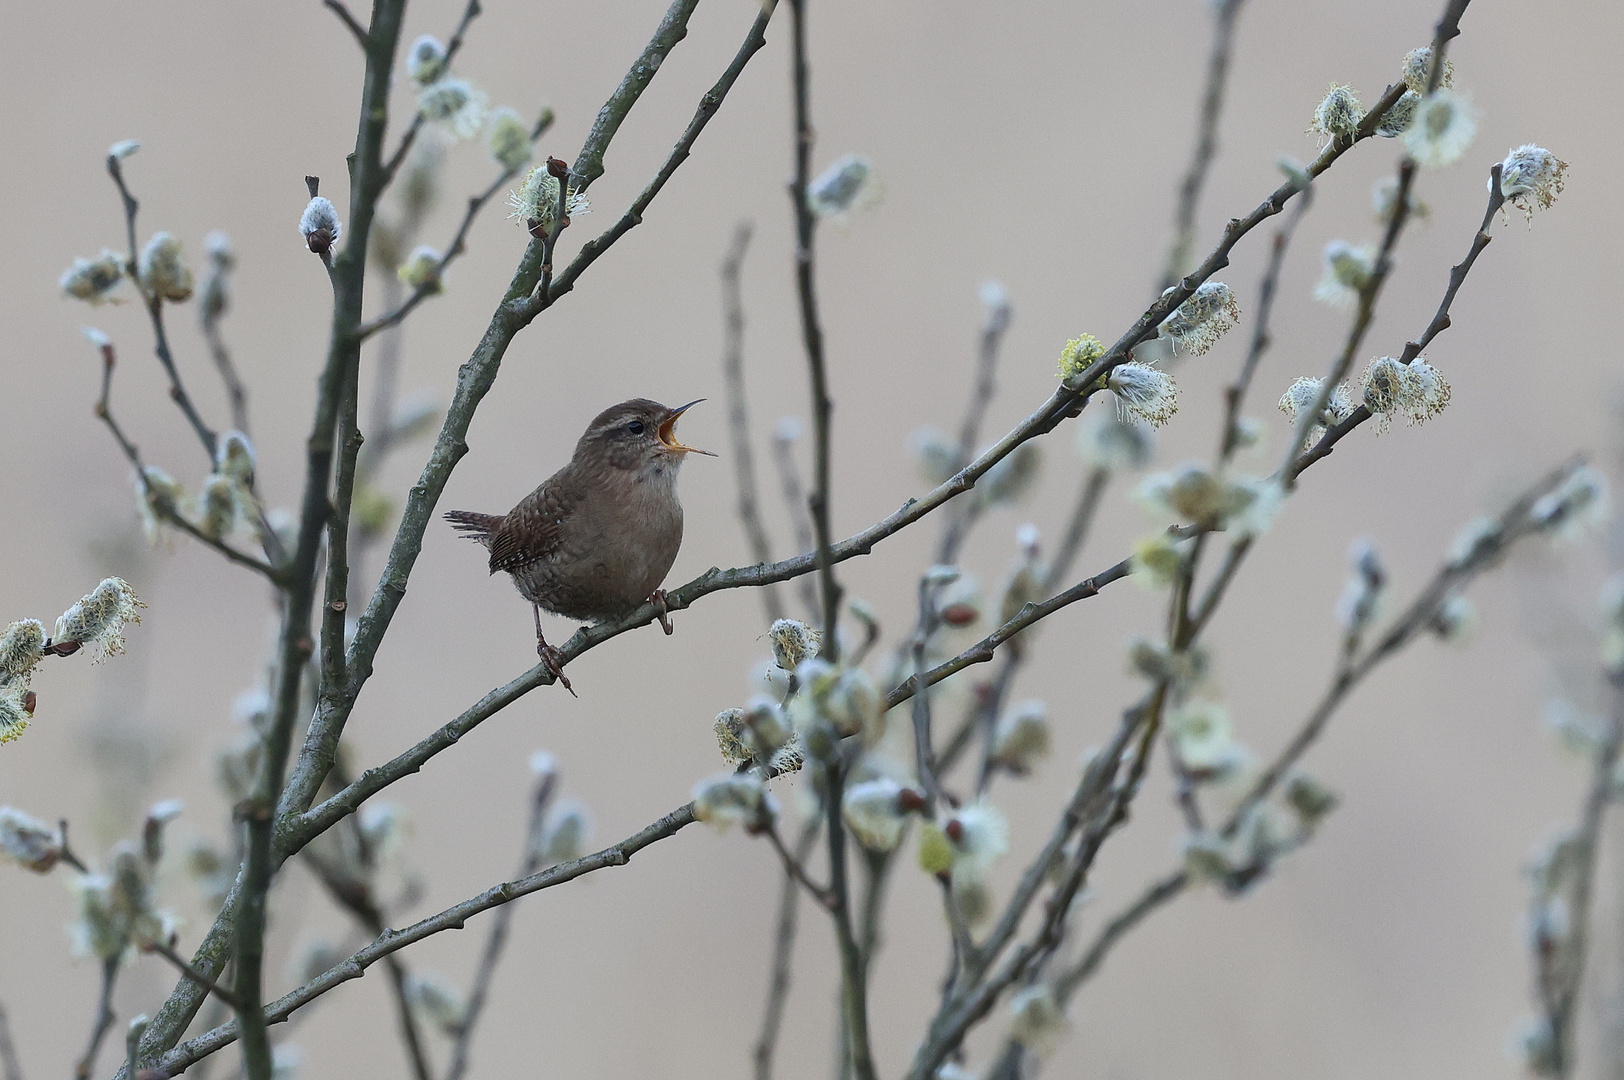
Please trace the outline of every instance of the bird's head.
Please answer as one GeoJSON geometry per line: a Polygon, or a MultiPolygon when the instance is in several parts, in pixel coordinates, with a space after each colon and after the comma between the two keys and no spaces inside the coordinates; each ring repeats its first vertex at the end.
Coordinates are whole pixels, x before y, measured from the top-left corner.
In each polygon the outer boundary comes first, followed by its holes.
{"type": "Polygon", "coordinates": [[[611,467],[640,473],[647,471],[673,473],[690,452],[715,457],[712,453],[684,445],[675,436],[675,425],[682,414],[704,398],[673,409],[651,400],[638,398],[611,407],[597,416],[580,439],[575,452],[576,460],[589,459],[611,467]]]}

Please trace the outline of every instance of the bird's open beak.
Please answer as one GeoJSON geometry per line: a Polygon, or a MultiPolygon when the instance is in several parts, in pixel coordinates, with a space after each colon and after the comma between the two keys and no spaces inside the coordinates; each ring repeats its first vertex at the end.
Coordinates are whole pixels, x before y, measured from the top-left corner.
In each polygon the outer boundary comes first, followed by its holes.
{"type": "Polygon", "coordinates": [[[681,415],[690,408],[706,399],[698,399],[683,406],[671,410],[658,427],[658,438],[663,447],[670,451],[680,453],[696,453],[708,456],[718,456],[713,453],[684,445],[678,441],[674,433],[675,424],[681,415]]]}

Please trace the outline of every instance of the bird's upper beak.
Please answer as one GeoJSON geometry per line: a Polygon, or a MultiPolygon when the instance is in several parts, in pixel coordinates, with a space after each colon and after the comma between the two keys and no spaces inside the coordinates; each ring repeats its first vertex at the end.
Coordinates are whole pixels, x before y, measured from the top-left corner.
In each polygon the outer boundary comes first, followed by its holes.
{"type": "Polygon", "coordinates": [[[713,453],[684,445],[677,440],[674,431],[675,423],[685,411],[706,399],[698,399],[680,407],[670,410],[660,423],[657,430],[659,441],[664,449],[677,453],[696,453],[708,456],[718,456],[713,453]]]}

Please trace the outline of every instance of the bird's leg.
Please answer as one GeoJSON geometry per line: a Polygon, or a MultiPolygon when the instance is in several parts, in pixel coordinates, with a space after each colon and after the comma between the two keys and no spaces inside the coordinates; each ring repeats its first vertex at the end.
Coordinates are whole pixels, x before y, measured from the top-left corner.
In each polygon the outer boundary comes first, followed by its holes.
{"type": "Polygon", "coordinates": [[[673,635],[674,629],[668,617],[667,596],[665,589],[657,589],[649,596],[649,602],[655,605],[658,610],[658,620],[666,636],[673,635]]]}
{"type": "Polygon", "coordinates": [[[563,655],[560,650],[546,642],[542,631],[539,614],[539,605],[533,602],[533,612],[535,623],[538,656],[558,683],[573,695],[577,697],[569,680],[562,671],[563,655]]]}

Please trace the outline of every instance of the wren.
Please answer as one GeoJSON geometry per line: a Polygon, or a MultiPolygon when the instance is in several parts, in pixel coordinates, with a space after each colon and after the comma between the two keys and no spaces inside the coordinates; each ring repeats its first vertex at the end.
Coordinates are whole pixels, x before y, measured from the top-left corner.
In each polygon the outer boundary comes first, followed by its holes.
{"type": "Polygon", "coordinates": [[[537,654],[560,684],[575,693],[562,670],[563,654],[544,640],[540,618],[541,609],[583,622],[600,622],[622,615],[648,600],[660,606],[664,632],[673,632],[664,612],[662,582],[675,560],[683,535],[683,513],[676,491],[677,473],[687,453],[716,455],[681,444],[673,433],[678,418],[698,400],[675,409],[639,397],[614,406],[598,414],[578,441],[571,461],[503,516],[452,510],[444,515],[454,528],[489,549],[489,573],[505,571],[534,609],[537,654]]]}

